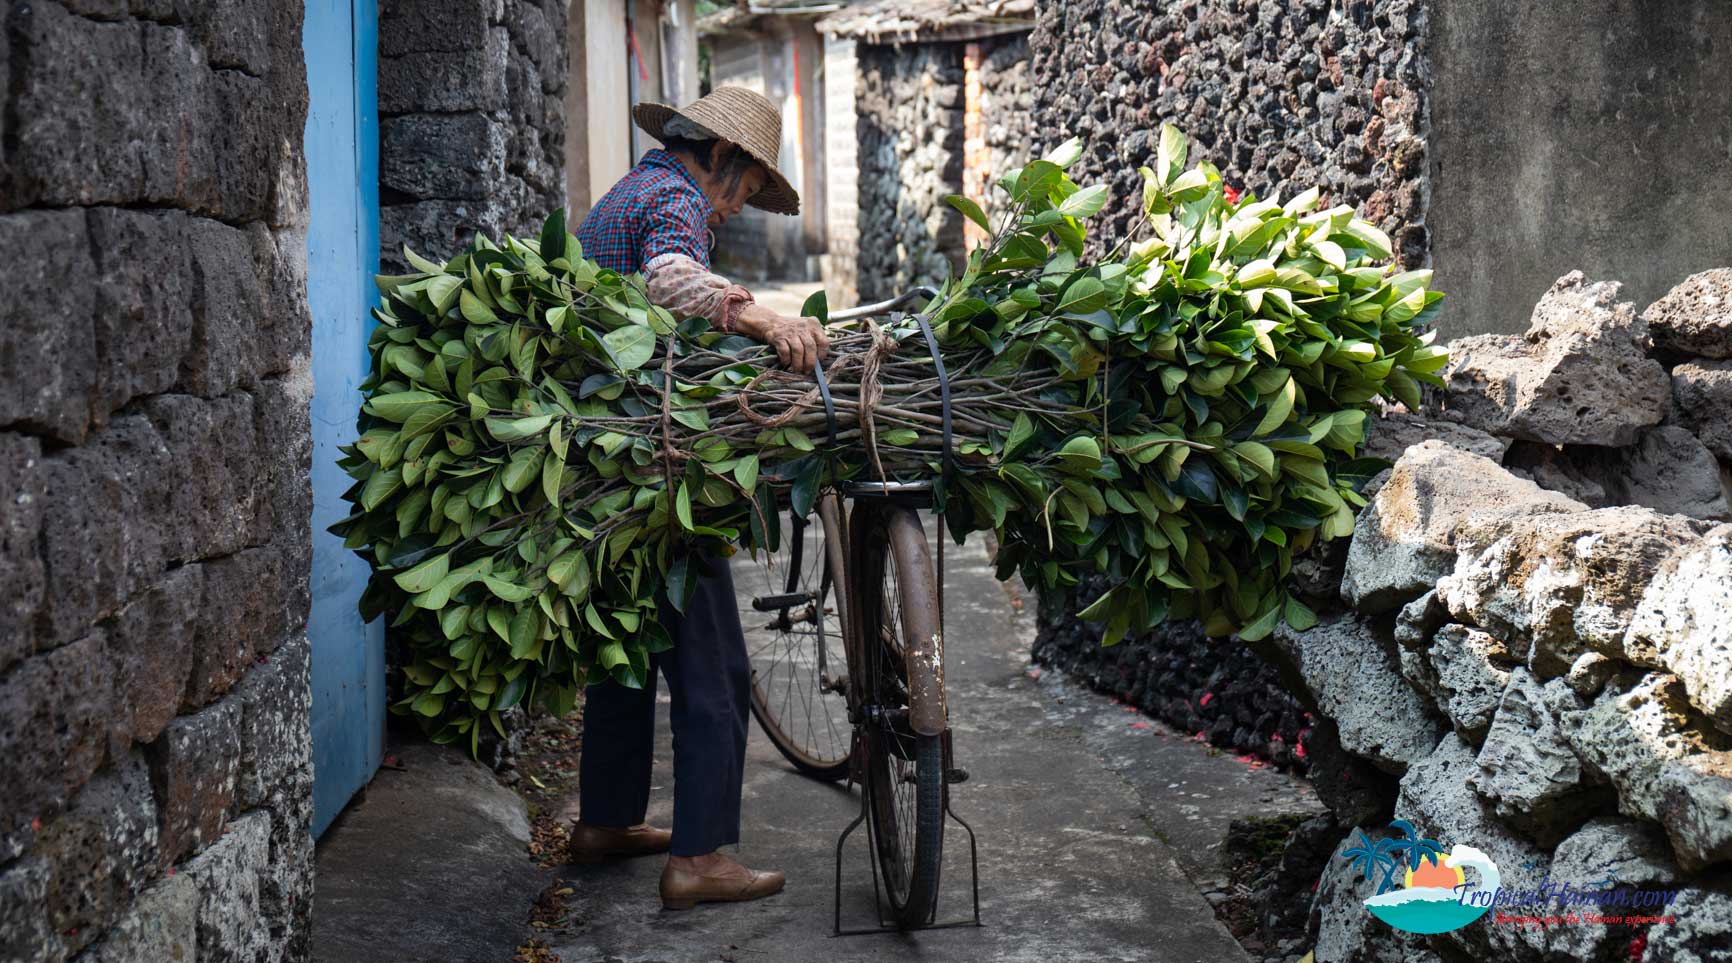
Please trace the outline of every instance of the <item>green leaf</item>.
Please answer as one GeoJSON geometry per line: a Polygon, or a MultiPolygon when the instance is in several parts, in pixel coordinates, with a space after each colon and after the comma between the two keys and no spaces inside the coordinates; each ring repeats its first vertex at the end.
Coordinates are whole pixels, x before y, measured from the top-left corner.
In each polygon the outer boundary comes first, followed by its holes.
{"type": "Polygon", "coordinates": [[[386,421],[401,423],[405,422],[418,411],[428,406],[449,407],[449,403],[441,396],[430,392],[418,390],[407,390],[384,394],[376,395],[366,403],[366,410],[386,421]]]}
{"type": "Polygon", "coordinates": [[[1078,190],[1056,208],[1061,215],[1078,218],[1087,218],[1099,212],[1110,197],[1110,191],[1106,185],[1095,185],[1078,190]]]}
{"type": "Polygon", "coordinates": [[[1084,148],[1080,138],[1073,136],[1059,145],[1046,155],[1043,159],[1062,169],[1067,169],[1082,156],[1084,148]]]}
{"type": "Polygon", "coordinates": [[[1107,295],[1105,285],[1096,278],[1085,276],[1079,278],[1065,290],[1057,307],[1058,313],[1076,315],[1088,314],[1105,307],[1107,295]]]}
{"type": "Polygon", "coordinates": [[[510,649],[512,657],[518,659],[528,658],[538,644],[541,614],[535,607],[526,606],[519,609],[510,621],[509,630],[510,649]]]}
{"type": "Polygon", "coordinates": [[[605,669],[611,670],[615,667],[629,665],[629,659],[626,655],[623,646],[618,642],[610,642],[599,647],[597,651],[597,661],[605,669]]]}
{"type": "Polygon", "coordinates": [[[1032,437],[1034,431],[1032,422],[1026,413],[1018,413],[1013,423],[1005,442],[1004,453],[1005,458],[1013,458],[1032,437]]]}
{"type": "Polygon", "coordinates": [[[564,209],[560,208],[553,211],[545,220],[539,236],[538,251],[544,259],[550,261],[564,256],[566,244],[566,222],[564,209]]]}
{"type": "Polygon", "coordinates": [[[988,218],[977,202],[961,194],[952,194],[945,198],[946,203],[957,210],[989,234],[991,233],[991,228],[988,218]]]}
{"type": "Polygon", "coordinates": [[[1101,466],[1101,451],[1098,443],[1093,437],[1079,436],[1069,440],[1060,450],[1058,454],[1067,469],[1075,471],[1091,471],[1101,466]]]}
{"type": "Polygon", "coordinates": [[[743,489],[749,492],[755,489],[759,471],[759,457],[755,453],[743,457],[737,462],[733,470],[734,478],[743,489]]]}
{"type": "Polygon", "coordinates": [[[498,442],[511,442],[524,440],[546,430],[553,420],[552,415],[540,415],[526,418],[512,418],[486,417],[485,423],[489,432],[498,442]]]}
{"type": "Polygon", "coordinates": [[[1296,395],[1296,387],[1290,376],[1284,382],[1282,388],[1278,390],[1268,402],[1268,408],[1264,416],[1252,433],[1255,438],[1265,435],[1284,422],[1291,413],[1296,395]]]}
{"type": "Polygon", "coordinates": [[[611,352],[618,372],[627,373],[639,369],[653,357],[656,346],[656,337],[649,328],[636,325],[628,325],[609,332],[601,338],[611,352]]]}
{"type": "Polygon", "coordinates": [[[451,555],[447,553],[434,556],[410,569],[395,576],[393,580],[404,591],[413,594],[428,591],[447,576],[451,555]]]}
{"type": "Polygon", "coordinates": [[[1249,624],[1239,630],[1238,635],[1244,640],[1250,642],[1259,641],[1266,638],[1274,631],[1280,620],[1282,613],[1282,607],[1276,606],[1269,609],[1249,624]]]}
{"type": "Polygon", "coordinates": [[[519,493],[526,489],[539,475],[546,449],[538,447],[526,447],[516,451],[502,473],[502,481],[506,490],[513,493],[519,493]]]}
{"type": "Polygon", "coordinates": [[[693,529],[692,509],[689,486],[682,482],[679,487],[675,505],[677,517],[683,529],[689,532],[693,529]]]}

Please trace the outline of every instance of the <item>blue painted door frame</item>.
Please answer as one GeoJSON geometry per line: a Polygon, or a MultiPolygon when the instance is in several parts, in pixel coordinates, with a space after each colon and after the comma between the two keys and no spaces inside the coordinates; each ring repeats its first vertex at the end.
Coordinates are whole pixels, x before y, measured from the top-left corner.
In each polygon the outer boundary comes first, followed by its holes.
{"type": "Polygon", "coordinates": [[[366,342],[370,329],[379,239],[376,0],[307,0],[303,36],[310,105],[304,139],[309,183],[308,290],[313,323],[314,396],[311,403],[313,515],[312,603],[308,629],[312,650],[312,724],[314,767],[314,835],[322,833],[354,794],[368,782],[381,762],[384,730],[383,622],[362,623],[356,605],[369,573],[366,564],[325,529],[350,513],[341,496],[351,481],[337,466],[338,447],[354,440],[359,385],[368,374],[366,342]]]}

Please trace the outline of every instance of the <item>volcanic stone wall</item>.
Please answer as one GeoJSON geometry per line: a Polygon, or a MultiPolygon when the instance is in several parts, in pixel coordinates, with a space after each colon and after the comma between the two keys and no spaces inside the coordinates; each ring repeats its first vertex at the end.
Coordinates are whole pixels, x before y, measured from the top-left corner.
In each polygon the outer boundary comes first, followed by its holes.
{"type": "Polygon", "coordinates": [[[1034,134],[1042,151],[1073,135],[1083,138],[1086,152],[1070,173],[1080,183],[1111,183],[1116,203],[1090,223],[1096,249],[1116,243],[1140,215],[1139,165],[1154,162],[1162,122],[1176,123],[1192,138],[1192,159],[1211,159],[1229,184],[1265,197],[1318,185],[1331,203],[1349,203],[1391,234],[1403,262],[1418,267],[1428,256],[1424,180],[1426,156],[1426,6],[1418,0],[1332,2],[1328,0],[1184,0],[1160,4],[1133,0],[1042,0],[1030,44],[1033,58],[1034,134]]]}
{"type": "Polygon", "coordinates": [[[300,3],[34,0],[8,7],[0,68],[10,81],[0,97],[0,233],[10,272],[0,294],[0,823],[0,960],[24,961],[302,960],[312,879],[307,613],[309,551],[309,319],[305,295],[306,184],[301,144],[307,106],[300,3]]]}
{"type": "MultiPolygon", "coordinates": [[[[937,284],[965,259],[963,219],[943,198],[963,191],[965,151],[965,42],[862,44],[857,45],[857,91],[859,250],[857,259],[858,285],[862,301],[892,297],[917,284],[937,284]]],[[[977,41],[981,51],[982,116],[989,164],[1019,165],[1026,156],[1027,124],[1026,34],[977,41]]]]}
{"type": "Polygon", "coordinates": [[[1432,421],[1400,415],[1372,426],[1400,455],[1357,522],[1334,611],[1307,632],[1282,628],[1261,648],[1317,716],[1334,722],[1346,751],[1400,782],[1392,812],[1341,819],[1377,836],[1392,814],[1448,847],[1462,842],[1490,855],[1510,892],[1549,885],[1615,896],[1641,890],[1675,890],[1677,903],[1632,911],[1629,904],[1545,904],[1511,913],[1584,917],[1564,926],[1471,925],[1426,942],[1373,921],[1359,903],[1372,892],[1340,857],[1329,860],[1314,905],[1319,963],[1397,958],[1414,963],[1454,959],[1698,961],[1723,958],[1732,926],[1732,529],[1732,462],[1717,435],[1732,413],[1732,268],[1694,274],[1640,313],[1613,282],[1592,282],[1576,271],[1558,280],[1534,308],[1527,335],[1458,338],[1432,421]],[[1667,921],[1631,922],[1630,913],[1667,921]]]}
{"type": "Polygon", "coordinates": [[[387,269],[401,268],[403,244],[425,256],[443,259],[459,252],[479,231],[492,238],[504,233],[534,235],[547,215],[565,206],[564,151],[567,68],[567,3],[563,0],[383,0],[379,28],[379,76],[381,215],[381,259],[387,269]]]}

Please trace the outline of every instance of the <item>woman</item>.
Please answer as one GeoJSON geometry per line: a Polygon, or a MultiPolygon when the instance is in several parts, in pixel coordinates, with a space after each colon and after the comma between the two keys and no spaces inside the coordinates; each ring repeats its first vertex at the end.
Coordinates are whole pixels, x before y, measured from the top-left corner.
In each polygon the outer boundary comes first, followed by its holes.
{"type": "MultiPolygon", "coordinates": [[[[727,560],[710,558],[683,613],[661,604],[661,620],[676,642],[670,650],[651,656],[651,671],[641,691],[606,682],[587,689],[580,774],[580,818],[573,827],[569,853],[574,861],[670,852],[659,886],[664,908],[685,910],[698,902],[750,900],[781,891],[783,873],[747,869],[718,850],[737,841],[751,678],[727,560]],[[670,689],[674,752],[675,800],[672,832],[644,824],[651,773],[657,665],[670,689]]],[[[684,109],[644,103],[633,110],[637,125],[665,145],[650,152],[591,209],[577,232],[585,254],[606,269],[645,274],[650,299],[679,317],[702,316],[718,329],[742,333],[774,347],[782,363],[803,373],[828,354],[828,340],[815,318],[786,318],[755,303],[749,291],[710,271],[711,232],[748,204],[776,213],[798,214],[799,197],[774,164],[781,139],[781,115],[766,99],[748,89],[721,87],[684,109]]]]}

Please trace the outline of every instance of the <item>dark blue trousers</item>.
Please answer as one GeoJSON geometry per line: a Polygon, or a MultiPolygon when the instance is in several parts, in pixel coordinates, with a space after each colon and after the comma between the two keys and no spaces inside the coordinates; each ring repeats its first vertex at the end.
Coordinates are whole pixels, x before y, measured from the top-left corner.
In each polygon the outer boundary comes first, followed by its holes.
{"type": "Polygon", "coordinates": [[[699,577],[695,593],[682,615],[663,602],[660,619],[675,642],[671,649],[650,657],[650,670],[644,688],[635,690],[610,681],[587,688],[580,768],[580,803],[583,822],[599,826],[626,827],[645,821],[651,781],[655,720],[657,666],[667,681],[671,699],[675,788],[671,854],[695,857],[739,841],[741,791],[748,722],[751,675],[733,585],[726,560],[710,560],[710,572],[699,577]]]}

